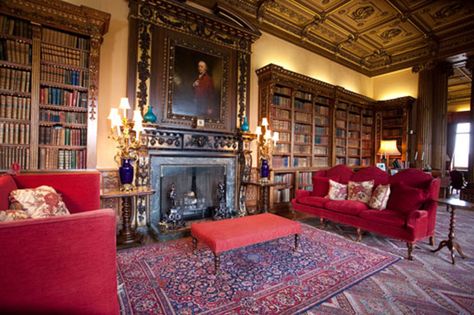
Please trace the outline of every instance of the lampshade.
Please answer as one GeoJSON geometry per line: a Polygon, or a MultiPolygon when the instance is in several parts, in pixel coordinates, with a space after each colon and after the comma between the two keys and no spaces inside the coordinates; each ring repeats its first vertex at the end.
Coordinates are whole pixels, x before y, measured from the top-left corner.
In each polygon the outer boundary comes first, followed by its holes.
{"type": "Polygon", "coordinates": [[[133,130],[137,132],[138,133],[143,131],[144,129],[144,128],[141,122],[140,121],[136,121],[134,124],[133,130]]]}
{"type": "Polygon", "coordinates": [[[143,119],[140,109],[136,109],[135,111],[134,109],[133,120],[135,123],[140,122],[140,123],[143,122],[143,119]]]}
{"type": "Polygon", "coordinates": [[[108,119],[113,121],[114,117],[119,116],[118,111],[118,109],[116,108],[111,108],[109,115],[107,118],[108,119]]]}
{"type": "Polygon", "coordinates": [[[255,133],[256,133],[257,136],[260,136],[262,134],[262,130],[261,126],[257,126],[256,129],[255,133]]]}
{"type": "Polygon", "coordinates": [[[273,140],[275,143],[279,141],[279,132],[274,131],[276,132],[273,133],[273,140]]]}
{"type": "Polygon", "coordinates": [[[264,138],[268,140],[272,138],[272,136],[271,131],[267,129],[265,133],[264,138]]]}
{"type": "Polygon", "coordinates": [[[383,155],[401,155],[401,154],[397,147],[397,141],[395,140],[381,140],[380,147],[378,153],[378,154],[383,155]]]}
{"type": "Polygon", "coordinates": [[[267,127],[269,125],[268,121],[266,117],[264,117],[263,119],[262,117],[262,121],[261,125],[265,127],[267,127]]]}
{"type": "Polygon", "coordinates": [[[122,97],[120,101],[119,109],[120,107],[120,109],[124,109],[126,110],[130,109],[130,105],[128,99],[129,98],[123,97],[122,97]]]}

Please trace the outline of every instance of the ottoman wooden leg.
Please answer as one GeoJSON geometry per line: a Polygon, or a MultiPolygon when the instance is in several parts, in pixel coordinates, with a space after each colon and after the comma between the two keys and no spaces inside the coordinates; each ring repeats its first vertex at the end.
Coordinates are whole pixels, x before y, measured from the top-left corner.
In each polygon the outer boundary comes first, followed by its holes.
{"type": "Polygon", "coordinates": [[[357,235],[356,242],[360,242],[362,239],[362,230],[359,228],[357,228],[356,233],[357,231],[357,235]]]}
{"type": "Polygon", "coordinates": [[[198,240],[194,237],[192,237],[193,248],[193,252],[195,252],[197,248],[197,246],[198,240]]]}
{"type": "Polygon", "coordinates": [[[294,251],[297,251],[298,250],[299,240],[299,234],[295,234],[294,237],[294,245],[295,243],[294,251]]]}
{"type": "Polygon", "coordinates": [[[218,274],[220,267],[220,258],[219,254],[214,253],[215,270],[215,274],[218,274]]]}

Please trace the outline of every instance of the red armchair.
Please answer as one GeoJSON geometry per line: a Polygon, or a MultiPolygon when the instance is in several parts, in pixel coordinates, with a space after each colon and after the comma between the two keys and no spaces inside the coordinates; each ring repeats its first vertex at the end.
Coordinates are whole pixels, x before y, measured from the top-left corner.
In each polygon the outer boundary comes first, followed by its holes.
{"type": "MultiPolygon", "coordinates": [[[[408,186],[422,191],[423,197],[420,209],[408,212],[400,210],[397,205],[408,203],[412,200],[399,190],[393,189],[386,210],[377,210],[371,209],[366,205],[356,201],[345,200],[339,201],[330,201],[325,197],[328,187],[324,187],[313,186],[313,191],[296,191],[296,197],[291,201],[294,210],[318,216],[322,220],[326,219],[332,221],[357,227],[358,240],[360,240],[362,230],[368,231],[406,241],[408,248],[408,259],[412,259],[413,244],[418,241],[429,237],[432,245],[434,244],[434,233],[436,218],[437,201],[440,185],[440,178],[435,179],[431,176],[419,170],[413,169],[404,170],[392,176],[374,167],[365,168],[355,173],[344,165],[338,165],[331,169],[315,172],[312,177],[323,177],[346,184],[349,180],[358,182],[369,180],[374,180],[376,185],[390,183],[394,189],[398,185],[408,186]]],[[[319,182],[321,186],[324,181],[313,179],[313,183],[319,182]]]]}
{"type": "Polygon", "coordinates": [[[0,222],[0,241],[1,245],[0,268],[0,313],[91,314],[118,314],[119,310],[118,306],[116,273],[115,212],[111,209],[99,209],[100,203],[100,173],[87,171],[74,173],[36,173],[13,176],[6,175],[0,176],[0,203],[4,208],[5,198],[13,188],[32,188],[42,185],[53,186],[61,195],[72,215],[41,219],[33,219],[10,222],[0,222]]]}

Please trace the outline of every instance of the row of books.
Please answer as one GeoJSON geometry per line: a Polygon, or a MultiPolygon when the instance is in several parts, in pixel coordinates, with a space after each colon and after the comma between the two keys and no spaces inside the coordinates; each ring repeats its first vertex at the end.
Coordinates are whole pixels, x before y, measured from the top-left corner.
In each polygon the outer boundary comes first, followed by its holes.
{"type": "Polygon", "coordinates": [[[41,65],[41,80],[44,81],[63,84],[73,85],[83,87],[88,87],[88,79],[87,72],[83,72],[78,70],[71,70],[58,67],[50,65],[41,65]]]}
{"type": "Polygon", "coordinates": [[[89,64],[89,56],[88,52],[75,50],[64,47],[60,47],[43,43],[41,50],[41,59],[45,61],[63,64],[75,66],[85,68],[87,68],[89,64]]]}
{"type": "Polygon", "coordinates": [[[1,67],[0,70],[0,89],[16,91],[25,92],[30,92],[31,78],[31,72],[27,71],[5,68],[1,67]]]}
{"type": "Polygon", "coordinates": [[[358,130],[360,129],[360,123],[353,122],[349,122],[348,125],[348,127],[349,129],[358,130]]]}
{"type": "Polygon", "coordinates": [[[290,128],[290,122],[286,121],[277,120],[273,120],[272,125],[272,126],[274,129],[283,130],[289,130],[290,128]]]}
{"type": "Polygon", "coordinates": [[[286,189],[279,189],[274,191],[274,202],[277,203],[285,203],[290,202],[291,196],[291,190],[288,188],[284,188],[286,189]]]}
{"type": "Polygon", "coordinates": [[[397,117],[403,116],[403,110],[401,109],[392,109],[394,110],[389,110],[383,111],[382,116],[384,118],[397,117]]]}
{"type": "Polygon", "coordinates": [[[291,89],[287,87],[279,86],[275,86],[274,91],[277,93],[283,94],[285,95],[289,95],[287,96],[291,95],[291,89]]]}
{"type": "Polygon", "coordinates": [[[369,117],[365,116],[363,118],[363,124],[370,125],[374,124],[373,123],[373,117],[369,117]]]}
{"type": "Polygon", "coordinates": [[[86,150],[72,150],[49,148],[40,148],[39,157],[39,169],[81,169],[86,168],[86,150]]]}
{"type": "Polygon", "coordinates": [[[40,126],[39,139],[39,144],[50,145],[62,145],[81,146],[85,146],[87,143],[87,129],[78,129],[58,127],[40,126]]]}
{"type": "Polygon", "coordinates": [[[0,150],[0,170],[6,170],[10,169],[13,163],[19,163],[21,170],[29,169],[29,164],[30,148],[26,147],[2,147],[0,150]]]}
{"type": "Polygon", "coordinates": [[[348,154],[352,156],[356,156],[359,155],[359,149],[355,148],[349,148],[348,150],[348,154]]]}
{"type": "Polygon", "coordinates": [[[344,147],[336,147],[335,151],[337,156],[344,156],[346,155],[346,151],[344,147]]]}
{"type": "Polygon", "coordinates": [[[280,132],[279,135],[279,141],[283,141],[288,142],[291,140],[291,134],[286,132],[280,132]]]}
{"type": "Polygon", "coordinates": [[[289,167],[289,157],[285,156],[273,156],[272,161],[272,167],[275,168],[285,168],[289,167]]]}
{"type": "Polygon", "coordinates": [[[290,144],[277,143],[274,150],[275,150],[275,153],[287,153],[291,152],[290,148],[290,144]]]}
{"type": "Polygon", "coordinates": [[[330,99],[325,97],[320,96],[316,96],[315,99],[316,102],[321,104],[330,105],[330,99]]]}
{"type": "Polygon", "coordinates": [[[311,143],[311,135],[301,134],[295,134],[294,138],[295,140],[295,142],[309,144],[311,143]]]}
{"type": "Polygon", "coordinates": [[[341,110],[337,110],[336,113],[336,118],[340,119],[345,120],[347,116],[346,112],[341,110]]]}
{"type": "Polygon", "coordinates": [[[296,91],[295,96],[296,97],[304,100],[311,101],[312,101],[312,94],[310,93],[308,93],[300,91],[296,91]]]}
{"type": "Polygon", "coordinates": [[[360,117],[359,115],[355,115],[350,113],[348,117],[348,120],[352,122],[360,123],[360,117]]]}
{"type": "Polygon", "coordinates": [[[317,167],[327,167],[329,166],[328,159],[327,157],[315,157],[313,161],[314,165],[312,166],[317,167]]]}
{"type": "Polygon", "coordinates": [[[58,111],[41,109],[39,115],[40,117],[40,121],[51,122],[71,123],[78,124],[87,124],[87,113],[71,112],[58,111]]]}
{"type": "Polygon", "coordinates": [[[273,100],[272,98],[273,104],[274,105],[279,106],[290,107],[291,105],[291,99],[289,98],[284,97],[277,95],[273,95],[273,100]]]}
{"type": "Polygon", "coordinates": [[[295,119],[299,121],[304,122],[311,123],[311,114],[300,112],[295,112],[295,119]]]}
{"type": "Polygon", "coordinates": [[[294,157],[293,160],[293,167],[306,167],[310,166],[310,162],[309,158],[305,157],[294,157]]]}
{"type": "Polygon", "coordinates": [[[87,108],[87,100],[88,96],[87,92],[83,92],[66,90],[61,88],[47,87],[42,87],[40,90],[40,103],[43,104],[56,105],[72,107],[78,107],[87,108]]]}
{"type": "Polygon", "coordinates": [[[329,121],[328,117],[320,116],[315,116],[315,124],[319,126],[328,126],[329,122],[329,121]]]}
{"type": "Polygon", "coordinates": [[[369,134],[373,133],[372,132],[372,127],[370,126],[362,126],[362,132],[369,134]]]}
{"type": "Polygon", "coordinates": [[[348,139],[348,146],[353,147],[359,147],[360,145],[359,140],[348,139]]]}
{"type": "Polygon", "coordinates": [[[349,131],[348,134],[348,138],[351,139],[359,139],[360,137],[360,135],[358,131],[349,131]]]}
{"type": "Polygon", "coordinates": [[[363,109],[362,112],[363,115],[368,116],[373,116],[374,114],[373,110],[367,109],[363,109]]]}
{"type": "Polygon", "coordinates": [[[383,127],[397,127],[402,125],[403,124],[403,120],[404,119],[396,117],[398,118],[389,118],[391,119],[385,118],[383,121],[383,127]]]}
{"type": "Polygon", "coordinates": [[[328,153],[328,148],[323,146],[315,146],[314,149],[313,153],[316,155],[327,155],[328,153]]]}
{"type": "Polygon", "coordinates": [[[282,173],[284,174],[277,173],[279,174],[275,174],[274,177],[273,181],[277,183],[285,183],[289,185],[293,184],[292,183],[293,178],[293,174],[291,173],[282,173]]]}
{"type": "Polygon", "coordinates": [[[0,122],[0,144],[30,144],[30,125],[28,124],[20,123],[0,122]]]}
{"type": "Polygon", "coordinates": [[[360,166],[361,164],[361,163],[360,159],[356,158],[349,158],[348,160],[348,164],[352,166],[360,166]]]}
{"type": "Polygon", "coordinates": [[[28,97],[20,97],[9,95],[0,95],[0,117],[5,118],[25,120],[30,120],[31,99],[28,97]]]}
{"type": "Polygon", "coordinates": [[[316,113],[321,115],[328,116],[329,114],[329,107],[318,105],[315,106],[316,113]]]}
{"type": "Polygon", "coordinates": [[[58,31],[46,28],[43,28],[42,33],[42,41],[61,46],[65,46],[85,50],[90,50],[90,41],[89,39],[70,34],[60,31],[58,31]]]}
{"type": "Polygon", "coordinates": [[[20,42],[12,40],[2,39],[0,42],[0,60],[8,61],[9,62],[27,65],[31,65],[31,48],[30,44],[20,42]]]}
{"type": "Polygon", "coordinates": [[[336,165],[342,164],[346,164],[346,159],[343,157],[336,157],[336,165]]]}
{"type": "Polygon", "coordinates": [[[338,102],[337,107],[337,109],[341,110],[345,112],[347,110],[348,106],[348,104],[343,102],[338,102]]]}
{"type": "Polygon", "coordinates": [[[362,152],[362,156],[371,156],[372,154],[372,150],[370,149],[363,149],[362,152]]]}
{"type": "Polygon", "coordinates": [[[315,136],[315,142],[314,140],[315,145],[328,145],[328,137],[326,136],[315,136]]]}
{"type": "Polygon", "coordinates": [[[295,109],[298,110],[308,112],[312,112],[313,105],[310,103],[304,102],[300,100],[296,100],[294,101],[295,109]]]}
{"type": "Polygon", "coordinates": [[[344,138],[346,134],[346,131],[344,129],[336,128],[336,137],[339,137],[344,138]]]}
{"type": "Polygon", "coordinates": [[[295,133],[309,133],[309,135],[312,131],[311,130],[311,126],[303,124],[296,123],[294,126],[295,133]]]}
{"type": "Polygon", "coordinates": [[[293,150],[295,154],[310,154],[311,152],[311,147],[307,145],[296,145],[295,143],[294,148],[294,150],[293,150]]]}
{"type": "Polygon", "coordinates": [[[285,110],[277,108],[272,108],[271,111],[271,116],[278,119],[278,118],[283,119],[290,119],[291,115],[289,110],[285,110]]]}
{"type": "Polygon", "coordinates": [[[338,128],[346,128],[346,122],[343,120],[336,120],[335,126],[338,128]]]}
{"type": "Polygon", "coordinates": [[[329,129],[326,127],[315,127],[315,134],[320,136],[324,136],[328,135],[328,133],[329,129]]]}
{"type": "Polygon", "coordinates": [[[383,132],[383,137],[393,137],[402,136],[402,129],[384,129],[383,132]]]}
{"type": "Polygon", "coordinates": [[[297,186],[300,188],[302,188],[313,185],[312,184],[312,173],[310,172],[302,172],[298,174],[297,181],[297,186]]]}
{"type": "Polygon", "coordinates": [[[12,18],[4,15],[0,15],[0,33],[15,36],[23,37],[28,38],[32,38],[32,28],[30,23],[22,20],[12,18]]]}
{"type": "Polygon", "coordinates": [[[337,138],[335,142],[336,146],[338,146],[345,147],[346,143],[346,140],[345,139],[337,138]]]}

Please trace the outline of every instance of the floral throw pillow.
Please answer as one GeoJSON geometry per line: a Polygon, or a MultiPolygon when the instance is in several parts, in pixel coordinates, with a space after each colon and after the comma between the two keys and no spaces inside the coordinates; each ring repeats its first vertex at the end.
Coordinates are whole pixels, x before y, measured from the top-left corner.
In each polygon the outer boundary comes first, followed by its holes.
{"type": "Polygon", "coordinates": [[[370,200],[372,195],[372,191],[374,186],[374,182],[375,181],[371,180],[369,181],[357,182],[349,181],[348,186],[348,200],[354,200],[362,202],[367,204],[370,200]]]}
{"type": "Polygon", "coordinates": [[[60,195],[52,187],[46,186],[41,186],[33,189],[19,189],[15,190],[10,193],[10,203],[13,204],[18,203],[27,214],[30,218],[42,218],[54,216],[67,215],[69,212],[64,203],[60,195]]]}
{"type": "Polygon", "coordinates": [[[390,196],[390,185],[378,185],[374,191],[368,205],[369,205],[370,208],[380,210],[386,209],[387,204],[390,196]]]}
{"type": "Polygon", "coordinates": [[[11,221],[27,219],[28,217],[28,215],[26,211],[22,210],[3,210],[5,211],[0,211],[0,222],[4,222],[11,221]]]}
{"type": "Polygon", "coordinates": [[[332,180],[329,180],[329,187],[328,198],[331,200],[346,200],[347,198],[347,185],[342,184],[332,180]]]}

